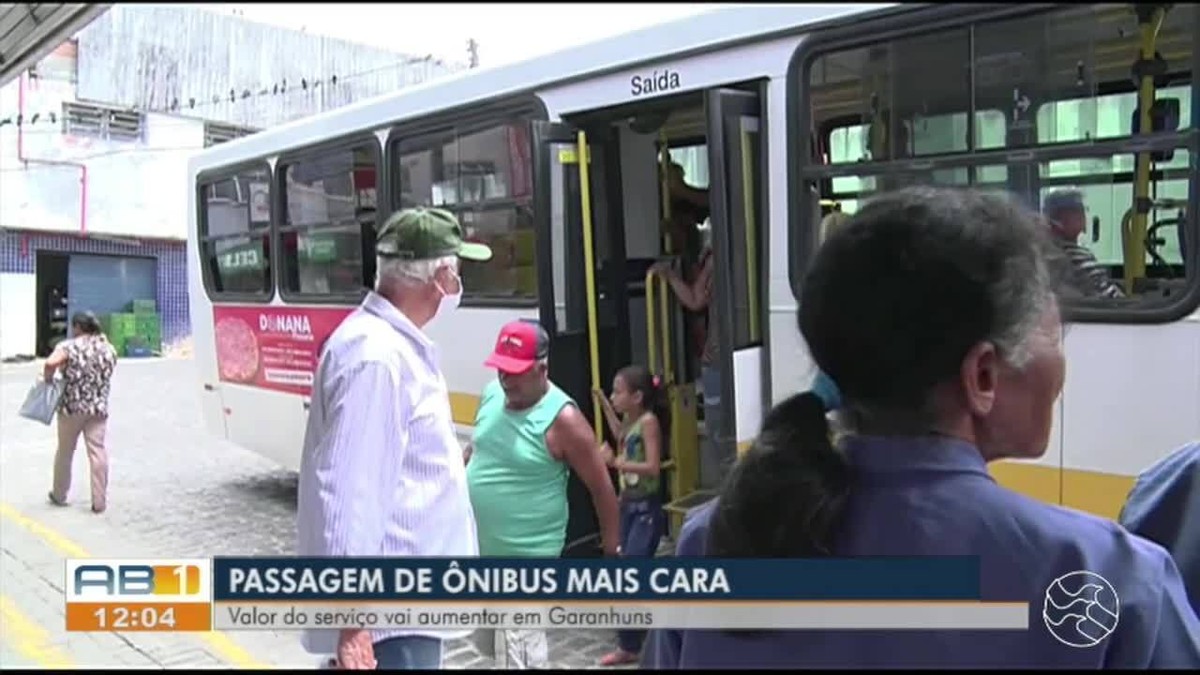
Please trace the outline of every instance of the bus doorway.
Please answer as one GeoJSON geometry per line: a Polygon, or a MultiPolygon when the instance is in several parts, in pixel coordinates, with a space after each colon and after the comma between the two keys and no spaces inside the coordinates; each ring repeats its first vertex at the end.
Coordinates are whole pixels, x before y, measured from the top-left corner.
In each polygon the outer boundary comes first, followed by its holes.
{"type": "Polygon", "coordinates": [[[759,123],[758,83],[578,115],[565,122],[536,124],[543,260],[540,313],[552,336],[551,377],[577,399],[596,427],[596,435],[613,443],[589,392],[597,387],[610,391],[613,373],[626,364],[647,365],[667,387],[671,408],[663,497],[676,532],[686,511],[712,497],[736,456],[739,445],[748,441],[761,418],[768,388],[762,327],[765,323],[763,256],[763,152],[759,123]],[[712,284],[703,284],[702,274],[712,274],[712,284]]]}

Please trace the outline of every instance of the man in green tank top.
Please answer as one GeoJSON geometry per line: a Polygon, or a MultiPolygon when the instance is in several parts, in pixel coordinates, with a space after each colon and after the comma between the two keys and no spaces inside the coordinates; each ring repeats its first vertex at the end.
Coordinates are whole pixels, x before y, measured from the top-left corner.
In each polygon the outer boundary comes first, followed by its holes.
{"type": "MultiPolygon", "coordinates": [[[[599,523],[604,554],[616,555],[619,542],[618,502],[608,471],[598,450],[591,425],[571,397],[548,380],[549,339],[544,329],[534,321],[513,321],[502,328],[493,353],[484,364],[498,371],[498,378],[484,389],[477,414],[472,442],[468,450],[467,478],[470,497],[476,517],[480,551],[482,557],[559,557],[564,551],[568,518],[567,480],[573,469],[590,491],[599,523]]],[[[510,668],[543,668],[548,666],[545,631],[510,630],[493,632],[480,631],[484,651],[495,650],[498,666],[510,668]]]]}

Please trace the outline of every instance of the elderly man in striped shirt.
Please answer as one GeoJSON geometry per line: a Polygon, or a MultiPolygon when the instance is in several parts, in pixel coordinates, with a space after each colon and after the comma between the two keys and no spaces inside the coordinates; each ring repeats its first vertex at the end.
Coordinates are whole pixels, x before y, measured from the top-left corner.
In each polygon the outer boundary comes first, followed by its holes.
{"type": "Polygon", "coordinates": [[[1045,198],[1042,210],[1062,253],[1070,264],[1070,273],[1066,286],[1083,297],[1122,298],[1124,294],[1121,289],[1111,278],[1107,269],[1101,265],[1089,249],[1078,243],[1078,238],[1086,231],[1086,210],[1082,191],[1071,189],[1054,191],[1045,198]]]}
{"type": "MultiPolygon", "coordinates": [[[[298,553],[303,556],[421,556],[478,556],[477,536],[445,381],[438,365],[438,350],[421,329],[434,318],[456,309],[462,291],[458,259],[485,261],[492,255],[486,246],[464,242],[456,217],[439,209],[411,209],[396,214],[383,225],[377,237],[377,278],[375,288],[327,340],[317,369],[300,470],[298,514],[298,553]]],[[[337,668],[350,669],[431,669],[441,667],[442,640],[460,636],[444,632],[351,630],[306,630],[303,644],[310,653],[337,654],[337,668]]]]}

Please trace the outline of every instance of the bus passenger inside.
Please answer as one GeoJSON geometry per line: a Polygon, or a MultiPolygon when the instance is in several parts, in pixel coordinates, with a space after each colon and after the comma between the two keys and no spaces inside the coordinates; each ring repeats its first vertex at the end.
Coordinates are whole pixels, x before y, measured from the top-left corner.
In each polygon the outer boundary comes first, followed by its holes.
{"type": "MultiPolygon", "coordinates": [[[[701,391],[703,396],[705,429],[714,429],[720,412],[721,394],[720,372],[715,361],[718,349],[716,326],[711,302],[714,278],[712,248],[702,245],[699,226],[709,215],[707,191],[692,187],[685,182],[683,169],[678,163],[671,163],[668,172],[668,186],[671,203],[671,222],[672,251],[679,243],[683,243],[683,270],[677,270],[668,262],[657,263],[651,269],[667,281],[679,303],[690,312],[695,313],[689,325],[693,349],[698,349],[701,373],[701,391]],[[701,248],[693,267],[688,265],[693,248],[701,248]]],[[[704,489],[718,484],[721,473],[722,458],[718,456],[719,446],[714,442],[712,433],[707,433],[700,454],[700,483],[704,489]]]]}
{"type": "Polygon", "coordinates": [[[681,255],[684,261],[684,280],[692,281],[704,262],[708,247],[699,228],[709,217],[708,195],[706,191],[692,187],[685,182],[683,168],[677,163],[671,162],[668,176],[668,186],[671,202],[671,208],[667,231],[671,253],[681,255]]]}
{"type": "Polygon", "coordinates": [[[1059,190],[1048,195],[1043,202],[1043,215],[1048,219],[1051,232],[1060,249],[1070,262],[1072,273],[1069,281],[1072,291],[1088,298],[1098,297],[1113,298],[1125,297],[1123,291],[1112,280],[1106,268],[1099,262],[1088,248],[1078,243],[1078,238],[1086,229],[1086,209],[1081,192],[1077,190],[1059,190]]]}

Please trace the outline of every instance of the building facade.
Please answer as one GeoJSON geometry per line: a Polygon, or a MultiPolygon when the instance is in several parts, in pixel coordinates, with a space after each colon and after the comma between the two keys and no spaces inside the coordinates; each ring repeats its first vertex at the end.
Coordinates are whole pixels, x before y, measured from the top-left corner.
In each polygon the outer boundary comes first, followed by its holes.
{"type": "Polygon", "coordinates": [[[166,350],[189,339],[187,296],[187,158],[200,148],[447,74],[463,67],[253,22],[200,9],[178,6],[117,5],[0,92],[0,308],[0,358],[45,355],[66,333],[65,317],[84,308],[102,315],[127,313],[133,300],[154,300],[160,338],[153,351],[166,350]]]}

